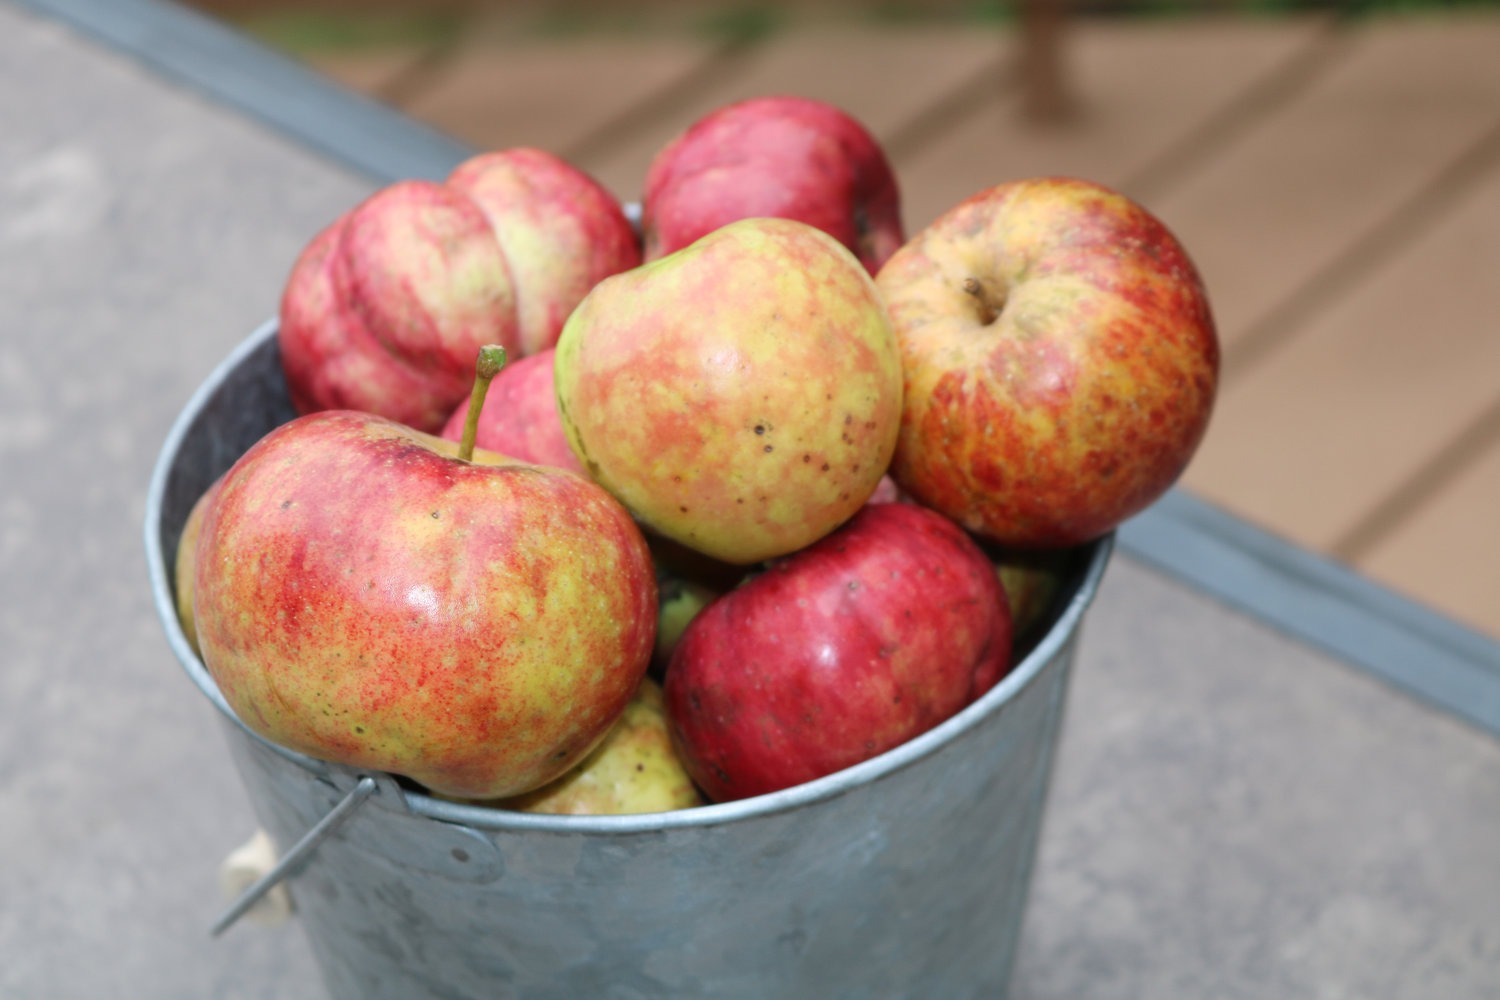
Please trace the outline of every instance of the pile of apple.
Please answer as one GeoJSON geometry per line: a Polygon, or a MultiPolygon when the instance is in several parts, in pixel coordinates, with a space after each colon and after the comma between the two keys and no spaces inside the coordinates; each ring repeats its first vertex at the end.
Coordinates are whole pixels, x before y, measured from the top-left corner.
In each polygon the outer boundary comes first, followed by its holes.
{"type": "Polygon", "coordinates": [[[1156,218],[1123,195],[1077,179],[1043,178],[1003,183],[961,202],[908,241],[902,231],[896,181],[877,141],[841,109],[798,97],[733,103],[695,123],[659,153],[645,180],[638,226],[597,182],[559,158],[530,148],[483,153],[440,182],[406,181],[382,189],[319,233],[294,264],[281,304],[278,340],[291,398],[302,416],[269,432],[195,506],[178,553],[178,605],[186,631],[239,719],[269,740],[318,758],[404,776],[439,796],[549,812],[650,812],[759,795],[824,776],[894,748],[967,707],[1012,669],[1021,636],[1045,622],[1060,554],[1100,537],[1159,497],[1180,475],[1204,434],[1217,383],[1218,345],[1202,282],[1180,245],[1156,218]]]}

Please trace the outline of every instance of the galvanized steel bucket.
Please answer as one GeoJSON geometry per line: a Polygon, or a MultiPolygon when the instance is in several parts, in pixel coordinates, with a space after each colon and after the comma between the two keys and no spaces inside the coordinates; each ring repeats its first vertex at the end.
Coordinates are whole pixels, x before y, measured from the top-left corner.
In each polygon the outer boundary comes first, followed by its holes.
{"type": "Polygon", "coordinates": [[[917,739],[844,772],[771,795],[674,813],[596,817],[530,815],[442,802],[381,774],[365,774],[309,758],[265,741],[240,724],[187,642],[176,619],[171,568],[187,513],[202,491],[268,430],[294,416],[281,371],[273,321],[261,327],[212,374],[187,405],[165,442],[150,485],[144,532],[155,602],[170,645],[190,677],[223,716],[231,750],[259,820],[283,849],[302,843],[283,871],[331,995],[340,998],[591,998],[820,998],[996,997],[1004,994],[1023,915],[1053,753],[1081,620],[1102,577],[1113,543],[1108,537],[1084,552],[1053,625],[1010,675],[967,710],[917,739]]]}

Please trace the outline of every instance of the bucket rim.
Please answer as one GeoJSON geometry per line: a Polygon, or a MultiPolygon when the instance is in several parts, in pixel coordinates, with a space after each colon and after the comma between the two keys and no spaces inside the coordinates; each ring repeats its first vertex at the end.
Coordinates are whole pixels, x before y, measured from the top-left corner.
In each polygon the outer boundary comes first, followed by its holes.
{"type": "MultiPolygon", "coordinates": [[[[742,799],[666,812],[595,816],[537,814],[445,801],[419,791],[403,790],[405,803],[386,806],[430,819],[492,831],[532,831],[581,834],[638,834],[717,826],[764,818],[842,795],[923,760],[1003,709],[1077,638],[1085,611],[1092,604],[1114,549],[1115,531],[1089,543],[1088,565],[1068,603],[1027,655],[990,690],[944,722],[877,756],[834,773],[789,788],[742,799]]],[[[227,702],[200,657],[192,650],[178,620],[174,596],[173,567],[169,566],[162,535],[163,498],[184,440],[210,399],[247,358],[276,338],[280,323],[273,317],[261,323],[222,360],[190,396],[165,437],[150,477],[143,528],[153,602],[170,648],[188,676],[221,714],[255,743],[323,779],[343,775],[353,779],[368,772],[311,757],[268,740],[246,725],[227,702]]]]}

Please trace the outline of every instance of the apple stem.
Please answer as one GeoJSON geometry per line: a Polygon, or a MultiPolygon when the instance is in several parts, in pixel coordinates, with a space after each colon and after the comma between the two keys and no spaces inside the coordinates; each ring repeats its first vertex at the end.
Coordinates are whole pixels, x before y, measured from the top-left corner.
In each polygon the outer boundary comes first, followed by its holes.
{"type": "Polygon", "coordinates": [[[998,317],[998,312],[986,296],[983,284],[976,278],[971,276],[964,279],[962,286],[964,291],[975,299],[979,312],[979,317],[982,324],[987,325],[992,324],[998,317]]]}
{"type": "Polygon", "coordinates": [[[475,377],[458,452],[458,459],[468,462],[472,460],[480,413],[491,382],[504,366],[508,357],[504,347],[497,345],[485,345],[479,349],[475,377]]]}

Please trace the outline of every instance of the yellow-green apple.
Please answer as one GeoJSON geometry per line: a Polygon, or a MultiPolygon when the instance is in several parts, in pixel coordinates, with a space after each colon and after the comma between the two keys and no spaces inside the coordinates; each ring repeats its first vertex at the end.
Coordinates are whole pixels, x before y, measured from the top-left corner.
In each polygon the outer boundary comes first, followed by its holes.
{"type": "MultiPolygon", "coordinates": [[[[479,413],[475,440],[478,447],[530,463],[550,466],[584,474],[584,469],[568,443],[558,411],[553,374],[554,349],[549,348],[508,363],[493,380],[479,413]]],[[[454,442],[462,439],[470,405],[467,399],[458,405],[439,435],[454,442]]]]}
{"type": "Polygon", "coordinates": [[[526,146],[482,153],[463,162],[447,177],[446,185],[469,196],[486,214],[508,263],[517,296],[519,352],[527,356],[552,347],[569,313],[601,278],[635,267],[642,261],[639,238],[618,200],[588,174],[554,154],[526,146]]]}
{"type": "Polygon", "coordinates": [[[648,535],[648,544],[652,552],[658,588],[658,624],[650,676],[659,680],[664,678],[667,665],[684,630],[695,615],[721,594],[735,587],[746,575],[745,567],[719,561],[659,535],[648,535]]]}
{"type": "Polygon", "coordinates": [[[674,738],[689,772],[710,799],[724,801],[766,793],[821,777],[878,755],[941,723],[993,686],[1010,667],[1011,625],[1007,603],[993,567],[975,542],[951,520],[915,504],[870,504],[839,530],[799,552],[778,560],[702,610],[686,628],[667,670],[665,692],[674,738]]]}
{"type": "Polygon", "coordinates": [[[1069,550],[1026,550],[1006,549],[1001,551],[989,551],[1011,608],[1014,632],[1017,639],[1027,636],[1044,622],[1061,590],[1068,563],[1069,550]]]}
{"type": "Polygon", "coordinates": [[[1155,500],[1177,480],[1205,433],[1216,392],[1220,351],[1204,283],[1181,244],[1161,221],[1132,199],[1096,184],[1071,178],[1038,178],[1000,184],[954,206],[898,251],[876,277],[900,341],[905,377],[904,414],[891,472],[900,487],[921,503],[944,513],[977,534],[1017,547],[1062,547],[1098,538],[1155,500]]]}
{"type": "Polygon", "coordinates": [[[885,309],[872,280],[847,249],[825,233],[796,220],[757,218],[731,223],[676,253],[599,282],[570,317],[559,340],[554,368],[558,398],[569,443],[593,478],[621,500],[649,529],[722,561],[746,565],[802,548],[847,520],[874,492],[890,461],[901,413],[901,363],[885,309]]]}
{"type": "Polygon", "coordinates": [[[904,240],[898,184],[880,143],[853,117],[834,105],[802,97],[769,95],[729,104],[699,119],[659,151],[648,168],[642,200],[642,227],[647,259],[655,259],[685,247],[714,230],[739,219],[762,216],[797,219],[827,232],[853,251],[873,275],[904,240]]]}
{"type": "Polygon", "coordinates": [[[653,675],[664,677],[666,668],[676,647],[688,625],[698,613],[720,595],[723,591],[703,582],[675,574],[657,563],[658,610],[658,623],[652,661],[653,675]]]}
{"type": "Polygon", "coordinates": [[[174,560],[174,602],[179,624],[190,647],[195,653],[199,652],[196,623],[193,610],[195,554],[205,512],[222,477],[219,478],[193,504],[183,526],[174,560]]]}
{"type": "Polygon", "coordinates": [[[656,622],[655,576],[645,539],[626,511],[601,488],[575,474],[474,452],[471,435],[458,445],[375,415],[340,409],[301,416],[268,433],[229,469],[205,513],[196,553],[194,610],[204,663],[240,720],[266,738],[297,751],[346,765],[403,774],[444,795],[491,799],[523,793],[555,779],[588,755],[625,708],[649,665],[656,622]]]}
{"type": "Polygon", "coordinates": [[[482,803],[493,807],[540,814],[599,815],[651,813],[687,809],[704,803],[672,746],[661,689],[649,676],[600,744],[570,772],[542,787],[518,797],[482,803]]]}
{"type": "Polygon", "coordinates": [[[345,408],[379,414],[428,432],[438,430],[467,393],[474,377],[474,359],[481,345],[495,343],[514,351],[519,347],[516,296],[509,264],[484,212],[465,194],[435,182],[410,180],[384,187],[319,233],[298,257],[282,295],[278,341],[291,400],[300,412],[345,408]]]}

